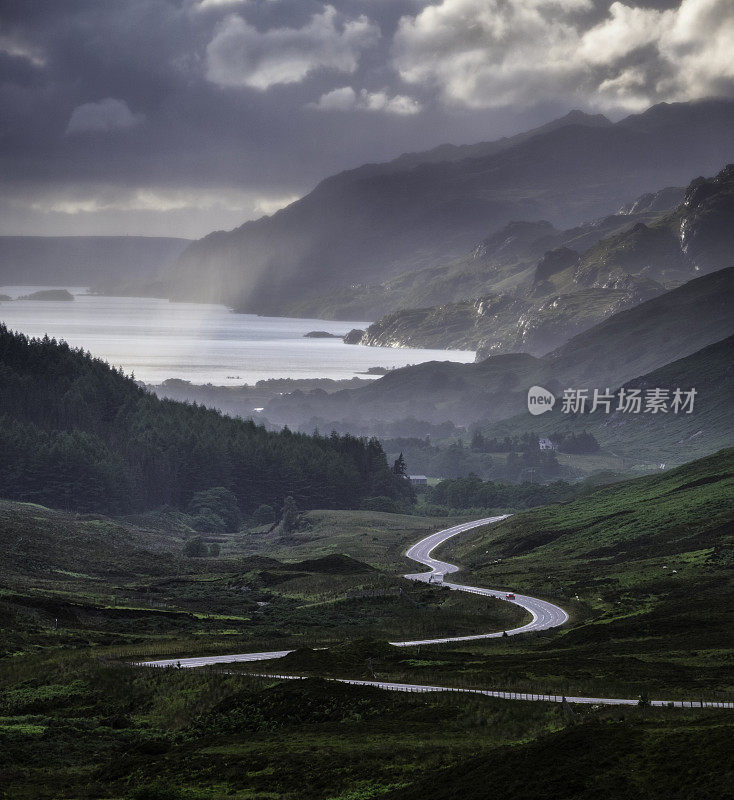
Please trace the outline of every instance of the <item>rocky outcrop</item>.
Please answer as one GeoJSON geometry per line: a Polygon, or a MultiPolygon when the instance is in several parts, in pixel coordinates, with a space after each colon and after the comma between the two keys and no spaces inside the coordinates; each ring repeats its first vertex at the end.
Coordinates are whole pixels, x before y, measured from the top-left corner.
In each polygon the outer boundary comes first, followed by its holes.
{"type": "Polygon", "coordinates": [[[623,205],[617,213],[621,215],[633,215],[652,212],[657,213],[664,213],[673,210],[683,202],[685,191],[685,187],[667,187],[656,192],[645,193],[632,202],[623,205]]]}
{"type": "Polygon", "coordinates": [[[362,329],[351,329],[343,338],[344,344],[360,344],[366,332],[362,329]]]}
{"type": "Polygon", "coordinates": [[[686,192],[679,228],[679,239],[682,252],[696,271],[707,271],[734,264],[734,164],[730,164],[713,179],[699,178],[691,184],[686,192]]]}
{"type": "Polygon", "coordinates": [[[651,226],[639,222],[629,230],[600,241],[585,253],[574,270],[573,277],[576,283],[584,286],[609,287],[622,276],[638,275],[671,284],[693,277],[693,271],[681,249],[675,227],[667,219],[651,226]]]}
{"type": "MultiPolygon", "coordinates": [[[[490,331],[494,331],[499,339],[506,340],[509,330],[529,306],[526,302],[507,295],[488,295],[475,300],[429,308],[403,310],[389,314],[370,326],[361,340],[363,344],[391,347],[415,347],[465,349],[475,350],[478,342],[485,339],[490,331]]],[[[505,351],[515,349],[510,345],[505,351]]]]}
{"type": "Polygon", "coordinates": [[[604,319],[664,292],[664,287],[654,284],[639,286],[632,284],[628,286],[582,289],[575,292],[550,298],[532,306],[503,330],[492,329],[490,334],[477,342],[477,361],[498,353],[522,351],[541,356],[562,345],[572,337],[590,328],[604,319]]]}
{"type": "MultiPolygon", "coordinates": [[[[397,347],[426,347],[475,349],[479,359],[491,354],[524,351],[540,356],[620,310],[628,309],[694,277],[699,272],[725,267],[734,262],[734,167],[729,166],[712,179],[696,179],[686,191],[684,203],[669,214],[648,223],[638,222],[598,241],[581,255],[572,247],[562,246],[547,251],[539,260],[525,286],[518,282],[514,294],[503,292],[484,292],[477,298],[427,307],[398,310],[384,316],[371,326],[360,340],[364,344],[397,347]]],[[[501,256],[509,261],[528,255],[546,237],[583,238],[587,234],[580,229],[561,233],[543,221],[535,223],[511,223],[495,236],[486,238],[472,254],[472,261],[482,260],[496,265],[501,256]]],[[[499,272],[505,282],[512,274],[512,269],[499,272]]],[[[457,280],[467,272],[456,269],[452,273],[457,280]]],[[[605,217],[599,225],[620,224],[605,217]]]]}
{"type": "Polygon", "coordinates": [[[477,361],[494,354],[524,352],[538,356],[546,353],[605,318],[663,292],[665,288],[652,282],[637,281],[628,276],[627,280],[620,280],[619,285],[605,288],[587,288],[545,299],[529,301],[507,295],[487,295],[475,300],[429,308],[404,310],[387,315],[369,327],[360,340],[362,344],[390,347],[414,347],[468,349],[477,350],[477,361]]]}
{"type": "Polygon", "coordinates": [[[574,278],[578,283],[588,286],[610,286],[631,275],[670,285],[691,278],[698,272],[707,272],[726,267],[734,263],[734,165],[729,165],[713,178],[698,178],[686,188],[682,205],[650,226],[639,222],[629,230],[600,241],[586,252],[575,269],[574,278]]]}
{"type": "Polygon", "coordinates": [[[545,219],[538,221],[513,221],[506,225],[494,234],[481,242],[473,252],[473,258],[501,264],[534,259],[556,243],[563,234],[558,229],[545,219]]]}

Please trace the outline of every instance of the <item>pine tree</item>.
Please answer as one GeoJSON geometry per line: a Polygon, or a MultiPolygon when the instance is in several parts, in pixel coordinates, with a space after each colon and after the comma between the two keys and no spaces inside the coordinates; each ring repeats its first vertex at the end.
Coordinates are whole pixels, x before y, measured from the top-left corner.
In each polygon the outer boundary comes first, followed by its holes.
{"type": "Polygon", "coordinates": [[[398,476],[402,477],[406,477],[407,473],[407,466],[402,451],[399,455],[395,461],[393,465],[393,473],[398,476]]]}

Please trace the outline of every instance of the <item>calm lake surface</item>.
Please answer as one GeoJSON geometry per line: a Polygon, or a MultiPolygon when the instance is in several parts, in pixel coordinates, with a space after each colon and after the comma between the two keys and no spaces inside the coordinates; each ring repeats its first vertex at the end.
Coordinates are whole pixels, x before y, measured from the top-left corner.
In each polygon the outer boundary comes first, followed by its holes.
{"type": "MultiPolygon", "coordinates": [[[[197,384],[236,385],[271,378],[351,378],[373,366],[396,367],[433,360],[472,362],[475,353],[468,351],[381,348],[347,345],[337,339],[306,339],[303,334],[319,329],[341,335],[353,328],[365,328],[369,323],[362,321],[349,322],[266,317],[233,313],[224,306],[187,303],[173,303],[158,299],[85,295],[85,289],[66,287],[75,297],[74,301],[14,300],[0,303],[0,320],[10,328],[32,336],[48,335],[84,349],[148,383],[159,383],[168,378],[180,378],[197,384]]],[[[30,286],[3,286],[0,292],[14,298],[48,287],[30,286]]]]}

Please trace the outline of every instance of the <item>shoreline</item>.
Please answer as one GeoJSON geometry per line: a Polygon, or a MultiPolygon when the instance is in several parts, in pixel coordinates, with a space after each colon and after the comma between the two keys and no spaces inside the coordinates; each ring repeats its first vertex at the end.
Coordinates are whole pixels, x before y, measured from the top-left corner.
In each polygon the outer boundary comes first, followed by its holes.
{"type": "MultiPolygon", "coordinates": [[[[374,379],[378,373],[431,361],[474,362],[474,352],[408,348],[386,348],[348,345],[340,338],[306,337],[307,333],[318,330],[336,334],[366,323],[357,320],[341,324],[329,321],[236,314],[224,306],[88,293],[87,287],[67,287],[77,299],[74,303],[21,301],[4,302],[0,310],[0,319],[10,328],[31,337],[41,338],[45,335],[84,349],[147,384],[159,386],[172,379],[189,382],[191,386],[255,386],[259,381],[291,379],[295,381],[374,379]]],[[[30,285],[0,286],[0,292],[16,297],[30,294],[39,287],[30,285]]]]}

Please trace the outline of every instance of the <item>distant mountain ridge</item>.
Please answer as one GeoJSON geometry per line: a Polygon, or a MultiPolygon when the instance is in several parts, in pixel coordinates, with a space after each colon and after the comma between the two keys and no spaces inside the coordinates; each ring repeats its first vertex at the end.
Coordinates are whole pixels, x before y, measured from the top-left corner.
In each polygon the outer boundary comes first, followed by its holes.
{"type": "MultiPolygon", "coordinates": [[[[479,359],[494,353],[524,351],[541,356],[606,317],[649,299],[697,275],[734,265],[734,164],[710,178],[697,178],[685,190],[667,189],[632,202],[627,212],[561,233],[546,221],[513,223],[487,239],[461,261],[431,270],[424,281],[436,288],[450,281],[466,293],[488,283],[490,291],[462,302],[394,311],[372,324],[361,338],[362,345],[430,347],[477,349],[479,359]],[[661,207],[677,199],[683,202],[663,215],[642,209],[661,207]],[[535,264],[532,258],[545,249],[544,255],[535,264]]],[[[419,274],[412,278],[419,285],[419,274]]]]}
{"type": "Polygon", "coordinates": [[[190,240],[180,238],[128,236],[0,236],[0,285],[53,284],[64,286],[90,286],[95,289],[106,290],[125,287],[135,282],[148,282],[157,278],[159,272],[170,266],[189,244],[190,240]]]}
{"type": "Polygon", "coordinates": [[[607,127],[613,124],[608,118],[601,114],[591,115],[577,109],[569,112],[562,117],[528,131],[497,140],[465,145],[444,144],[423,152],[406,153],[388,163],[393,166],[398,166],[406,168],[428,163],[436,163],[446,161],[458,161],[468,158],[478,158],[495,154],[528,140],[534,136],[543,134],[570,125],[583,125],[589,127],[607,127]]]}
{"type": "Polygon", "coordinates": [[[517,295],[524,287],[530,291],[536,281],[533,270],[544,254],[557,249],[572,248],[576,256],[603,238],[630,228],[636,223],[650,224],[682,202],[685,188],[669,187],[654,193],[648,193],[625,205],[615,214],[592,220],[566,230],[559,230],[547,220],[512,221],[474,245],[470,251],[451,261],[403,273],[378,284],[366,285],[360,284],[301,299],[289,304],[287,315],[320,318],[372,319],[409,309],[422,309],[486,297],[489,292],[517,295]]]}
{"type": "Polygon", "coordinates": [[[330,423],[349,419],[394,421],[412,417],[439,424],[447,419],[464,426],[478,420],[496,421],[513,417],[526,408],[527,389],[536,383],[559,395],[565,387],[618,387],[631,379],[653,371],[734,334],[734,266],[696,279],[675,289],[612,316],[575,337],[541,359],[526,353],[495,354],[477,363],[431,362],[396,370],[365,387],[328,394],[324,392],[296,393],[272,400],[263,411],[270,422],[324,429],[330,423]]]}
{"type": "Polygon", "coordinates": [[[472,151],[452,151],[448,160],[435,161],[436,155],[404,157],[383,165],[368,165],[325,179],[307,196],[271,216],[247,223],[230,232],[217,232],[189,245],[157,289],[171,297],[226,303],[241,311],[284,314],[294,302],[341,287],[378,282],[410,269],[429,266],[468,251],[475,243],[513,220],[547,219],[557,226],[569,227],[588,219],[612,213],[638,194],[687,183],[692,174],[712,174],[734,158],[734,101],[711,100],[687,104],[661,105],[613,124],[579,114],[519,141],[512,138],[494,147],[482,146],[469,157],[458,157],[472,151]]]}

